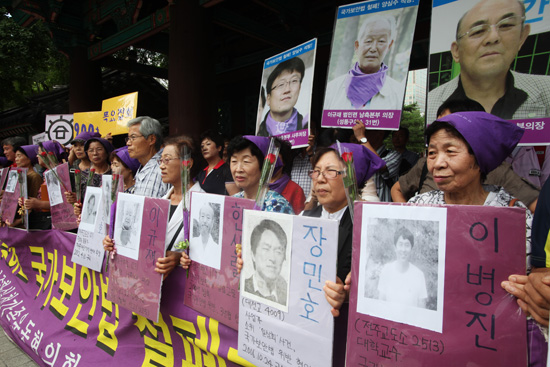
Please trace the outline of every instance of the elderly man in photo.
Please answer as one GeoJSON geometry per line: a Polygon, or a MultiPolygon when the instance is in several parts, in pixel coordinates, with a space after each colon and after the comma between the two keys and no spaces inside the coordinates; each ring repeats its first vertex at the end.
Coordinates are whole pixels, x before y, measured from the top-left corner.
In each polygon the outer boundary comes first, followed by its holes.
{"type": "Polygon", "coordinates": [[[364,21],[359,32],[359,36],[355,42],[355,53],[358,60],[349,72],[329,82],[327,86],[324,109],[333,110],[365,109],[376,110],[401,110],[404,93],[404,83],[400,83],[387,75],[388,68],[383,62],[387,54],[391,50],[396,38],[396,26],[394,18],[381,15],[372,15],[364,21]]]}
{"type": "Polygon", "coordinates": [[[212,233],[213,226],[216,219],[215,211],[213,206],[217,206],[219,208],[220,204],[212,203],[206,203],[200,208],[198,220],[198,229],[193,231],[193,236],[199,239],[192,239],[189,256],[194,260],[202,264],[213,268],[220,269],[221,261],[221,248],[213,238],[212,233]]]}
{"type": "MultiPolygon", "coordinates": [[[[522,119],[546,117],[550,116],[550,77],[546,76],[524,74],[510,71],[511,64],[530,33],[530,25],[525,23],[525,8],[522,2],[517,0],[481,0],[459,20],[456,32],[456,39],[451,46],[451,51],[454,61],[460,64],[460,76],[442,85],[430,92],[427,116],[428,124],[435,120],[437,108],[446,101],[458,99],[469,99],[479,102],[487,112],[505,119],[522,119]]],[[[542,173],[534,149],[529,146],[514,150],[512,165],[516,173],[541,187],[540,176],[547,176],[542,173]]]]}
{"type": "Polygon", "coordinates": [[[269,76],[266,84],[267,94],[266,100],[269,110],[264,119],[259,126],[257,135],[262,136],[272,136],[304,129],[307,129],[307,119],[305,120],[295,107],[300,93],[302,80],[304,79],[305,67],[304,63],[298,56],[278,64],[269,76]]]}
{"type": "Polygon", "coordinates": [[[157,120],[147,116],[143,116],[130,120],[127,125],[129,129],[126,140],[130,157],[139,160],[140,166],[135,176],[135,189],[134,194],[149,197],[160,198],[167,193],[169,185],[162,182],[161,173],[159,166],[158,159],[160,159],[162,152],[161,146],[163,141],[162,128],[160,124],[157,120]]]}
{"type": "Polygon", "coordinates": [[[414,235],[407,229],[401,226],[394,235],[394,243],[396,255],[396,260],[392,262],[385,264],[380,274],[378,286],[379,300],[394,302],[409,306],[425,308],[428,295],[424,273],[417,267],[410,262],[411,253],[414,245],[414,235]]]}
{"type": "Polygon", "coordinates": [[[280,225],[275,221],[264,219],[253,229],[251,236],[251,242],[252,258],[255,269],[255,274],[245,280],[245,291],[263,298],[280,304],[286,307],[287,301],[287,283],[280,274],[281,268],[286,256],[287,239],[286,234],[280,225]]]}

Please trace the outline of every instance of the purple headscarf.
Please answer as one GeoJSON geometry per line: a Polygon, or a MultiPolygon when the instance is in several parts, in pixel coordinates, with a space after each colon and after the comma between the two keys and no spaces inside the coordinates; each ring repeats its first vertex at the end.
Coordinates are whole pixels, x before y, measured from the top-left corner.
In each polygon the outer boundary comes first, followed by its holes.
{"type": "Polygon", "coordinates": [[[38,157],[37,159],[38,151],[38,145],[25,145],[16,149],[16,151],[19,151],[25,154],[30,160],[32,165],[34,165],[38,163],[38,157]]]}
{"type": "MultiPolygon", "coordinates": [[[[350,143],[339,143],[343,151],[342,153],[347,151],[352,153],[353,155],[354,166],[355,170],[358,187],[361,188],[368,179],[381,168],[387,164],[381,158],[363,145],[350,143]]],[[[338,144],[334,144],[329,147],[334,149],[338,152],[338,144]]]]}
{"type": "MultiPolygon", "coordinates": [[[[250,141],[258,147],[262,153],[264,157],[267,155],[271,138],[267,137],[256,136],[248,135],[244,135],[243,138],[250,141]]],[[[283,165],[282,161],[281,160],[279,156],[278,158],[273,172],[277,172],[283,165]]],[[[263,164],[263,161],[259,162],[260,166],[261,168],[263,164]]]]}
{"type": "Polygon", "coordinates": [[[346,80],[346,93],[354,108],[360,108],[366,104],[375,95],[380,91],[383,86],[386,79],[386,72],[388,69],[387,65],[382,64],[381,68],[376,73],[366,74],[361,71],[357,62],[354,67],[348,73],[346,80]]]}
{"type": "Polygon", "coordinates": [[[87,152],[90,144],[94,141],[100,142],[107,152],[108,156],[114,149],[113,145],[107,140],[99,137],[94,137],[87,140],[84,147],[87,155],[87,152]]]}
{"type": "Polygon", "coordinates": [[[518,143],[523,135],[524,130],[516,125],[491,114],[484,112],[460,112],[445,116],[437,120],[449,123],[462,135],[473,151],[480,169],[482,173],[487,173],[491,171],[501,164],[507,156],[511,153],[518,143]]]}
{"type": "Polygon", "coordinates": [[[63,148],[59,142],[55,141],[43,141],[42,145],[46,151],[54,153],[58,161],[60,162],[64,159],[67,159],[67,153],[63,148]]]}
{"type": "Polygon", "coordinates": [[[135,175],[140,166],[140,164],[138,160],[130,157],[128,151],[128,147],[124,146],[113,151],[120,160],[131,170],[132,170],[133,173],[135,177],[135,175]]]}
{"type": "Polygon", "coordinates": [[[73,144],[77,142],[85,143],[88,140],[92,138],[97,138],[102,136],[99,133],[95,132],[83,132],[79,134],[70,142],[73,144]]]}

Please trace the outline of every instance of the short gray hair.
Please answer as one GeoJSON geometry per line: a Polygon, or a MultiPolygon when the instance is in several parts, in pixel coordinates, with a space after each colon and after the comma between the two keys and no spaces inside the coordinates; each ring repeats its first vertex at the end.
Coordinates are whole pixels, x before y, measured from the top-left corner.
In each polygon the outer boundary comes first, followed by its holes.
{"type": "Polygon", "coordinates": [[[14,150],[19,147],[25,145],[27,145],[27,140],[24,138],[19,136],[15,136],[13,137],[9,137],[2,140],[1,144],[2,146],[7,145],[11,145],[14,149],[14,150]]]}
{"type": "Polygon", "coordinates": [[[162,127],[159,121],[155,119],[148,116],[140,116],[128,121],[127,126],[128,128],[132,126],[140,124],[139,130],[142,135],[146,138],[153,134],[156,138],[155,148],[157,151],[161,148],[163,141],[162,127]]]}
{"type": "Polygon", "coordinates": [[[396,21],[394,17],[390,16],[380,15],[375,16],[369,16],[363,23],[358,34],[357,40],[359,41],[362,39],[367,27],[374,22],[380,20],[386,21],[388,23],[390,30],[390,40],[395,40],[396,34],[396,21]]]}

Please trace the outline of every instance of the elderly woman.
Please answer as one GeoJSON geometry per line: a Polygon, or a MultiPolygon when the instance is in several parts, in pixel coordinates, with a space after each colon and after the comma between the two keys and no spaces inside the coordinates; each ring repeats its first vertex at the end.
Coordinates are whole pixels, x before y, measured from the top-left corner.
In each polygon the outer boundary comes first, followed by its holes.
{"type": "MultiPolygon", "coordinates": [[[[222,136],[212,130],[209,130],[200,135],[201,140],[200,149],[203,157],[206,161],[207,165],[204,169],[200,171],[197,177],[197,181],[205,192],[223,195],[227,194],[226,187],[226,182],[233,182],[229,165],[221,159],[224,146],[224,141],[222,136]]],[[[234,185],[228,186],[229,189],[233,188],[232,192],[229,192],[229,196],[237,193],[234,188],[234,185]]]]}
{"type": "MultiPolygon", "coordinates": [[[[228,153],[230,161],[231,174],[236,185],[242,191],[232,196],[250,199],[255,199],[259,186],[263,162],[268,151],[270,139],[266,137],[250,136],[239,136],[232,139],[228,147],[228,153]]],[[[277,192],[269,190],[266,195],[262,209],[264,211],[272,211],[290,214],[294,214],[292,207],[286,199],[277,192]]]]}
{"type": "Polygon", "coordinates": [[[72,146],[68,157],[68,161],[70,166],[77,164],[79,169],[82,171],[89,170],[91,163],[86,153],[85,146],[88,139],[100,137],[100,133],[90,132],[82,132],[75,137],[71,142],[72,146]]]}
{"type": "MultiPolygon", "coordinates": [[[[21,168],[27,168],[26,178],[27,180],[27,198],[38,198],[38,192],[42,183],[42,178],[36,171],[35,173],[33,166],[38,163],[38,145],[25,145],[16,148],[15,153],[15,164],[21,168]]],[[[29,220],[30,228],[37,229],[41,229],[40,226],[36,226],[38,220],[39,213],[32,210],[29,214],[29,220]]],[[[21,223],[21,219],[16,219],[12,225],[17,226],[21,223]]],[[[19,205],[23,204],[20,198],[19,200],[19,205]]]]}
{"type": "Polygon", "coordinates": [[[124,184],[124,193],[128,193],[133,194],[135,190],[135,175],[140,165],[139,161],[130,157],[128,151],[128,147],[124,146],[113,151],[110,156],[111,164],[111,168],[113,172],[122,175],[124,184]]]}
{"type": "MultiPolygon", "coordinates": [[[[182,257],[182,264],[189,266],[190,261],[187,255],[182,256],[182,252],[176,251],[174,247],[177,243],[184,240],[181,174],[180,170],[181,162],[180,153],[185,145],[193,152],[193,144],[192,140],[186,137],[176,137],[166,141],[164,149],[159,159],[160,170],[163,183],[172,185],[171,190],[163,197],[170,200],[170,210],[165,245],[166,256],[157,259],[155,266],[155,271],[162,274],[166,277],[180,262],[180,257],[182,257]]],[[[116,251],[113,240],[107,236],[103,240],[104,249],[107,251],[116,251]]],[[[202,191],[199,185],[191,183],[188,188],[186,200],[189,203],[191,191],[202,191]]],[[[191,177],[194,177],[195,173],[193,169],[193,159],[191,159],[191,177]]]]}

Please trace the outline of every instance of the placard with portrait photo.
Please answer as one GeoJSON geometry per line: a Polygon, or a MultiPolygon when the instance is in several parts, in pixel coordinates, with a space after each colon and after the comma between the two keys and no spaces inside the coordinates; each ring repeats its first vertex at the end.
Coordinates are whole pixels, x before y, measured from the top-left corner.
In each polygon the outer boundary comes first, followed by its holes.
{"type": "Polygon", "coordinates": [[[134,260],[138,260],[140,238],[142,226],[144,201],[145,197],[138,195],[120,193],[118,197],[116,211],[116,218],[114,228],[114,239],[117,250],[117,254],[128,257],[134,260]]]}

